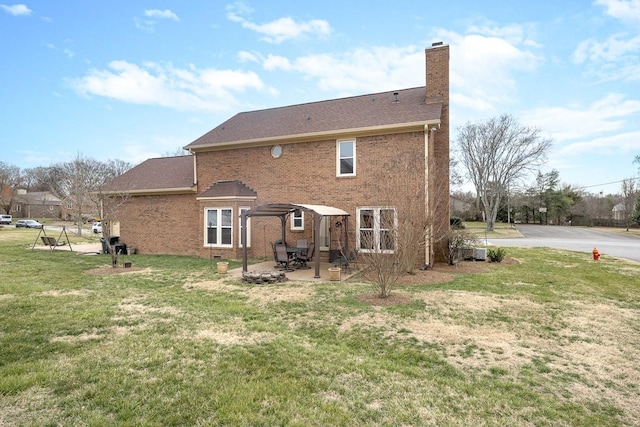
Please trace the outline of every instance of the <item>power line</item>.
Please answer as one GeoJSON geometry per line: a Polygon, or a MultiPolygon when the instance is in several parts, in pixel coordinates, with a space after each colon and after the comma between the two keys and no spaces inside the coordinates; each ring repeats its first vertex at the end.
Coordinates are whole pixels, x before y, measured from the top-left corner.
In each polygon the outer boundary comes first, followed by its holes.
{"type": "Polygon", "coordinates": [[[640,179],[640,177],[633,177],[629,178],[623,179],[622,180],[604,183],[586,186],[579,187],[575,188],[577,190],[589,188],[598,187],[606,185],[621,183],[628,180],[636,180],[640,179]]]}

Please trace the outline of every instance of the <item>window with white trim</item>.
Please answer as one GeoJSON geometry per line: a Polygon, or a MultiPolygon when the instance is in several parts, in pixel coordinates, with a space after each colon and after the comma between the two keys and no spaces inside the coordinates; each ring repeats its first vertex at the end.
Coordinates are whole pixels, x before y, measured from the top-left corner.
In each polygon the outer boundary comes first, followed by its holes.
{"type": "Polygon", "coordinates": [[[396,249],[396,242],[395,231],[397,228],[397,216],[395,208],[391,207],[365,207],[357,209],[357,246],[361,252],[375,253],[379,252],[384,253],[394,253],[396,249]]]}
{"type": "Polygon", "coordinates": [[[351,140],[337,140],[336,166],[337,170],[336,172],[337,176],[356,176],[356,143],[355,138],[351,140]]]}
{"type": "MultiPolygon", "coordinates": [[[[242,223],[241,214],[251,209],[247,207],[240,207],[239,210],[238,220],[239,222],[238,231],[239,229],[238,236],[238,247],[242,247],[242,223]]],[[[247,247],[251,247],[251,219],[249,216],[247,219],[247,235],[246,237],[247,247]]]]}
{"type": "Polygon", "coordinates": [[[217,247],[232,247],[232,208],[210,208],[206,209],[205,220],[206,221],[205,226],[206,231],[205,236],[205,245],[217,247]]]}
{"type": "Polygon", "coordinates": [[[301,231],[304,230],[304,213],[302,210],[298,209],[292,212],[290,219],[291,225],[291,230],[297,231],[301,231]]]}

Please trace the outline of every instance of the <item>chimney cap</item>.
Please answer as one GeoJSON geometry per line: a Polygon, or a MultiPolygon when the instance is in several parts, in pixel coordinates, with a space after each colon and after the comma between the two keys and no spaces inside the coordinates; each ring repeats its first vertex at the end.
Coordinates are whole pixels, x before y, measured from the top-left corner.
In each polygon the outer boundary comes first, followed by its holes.
{"type": "Polygon", "coordinates": [[[443,45],[443,42],[441,41],[437,41],[439,42],[434,42],[432,43],[432,47],[441,46],[443,45]]]}

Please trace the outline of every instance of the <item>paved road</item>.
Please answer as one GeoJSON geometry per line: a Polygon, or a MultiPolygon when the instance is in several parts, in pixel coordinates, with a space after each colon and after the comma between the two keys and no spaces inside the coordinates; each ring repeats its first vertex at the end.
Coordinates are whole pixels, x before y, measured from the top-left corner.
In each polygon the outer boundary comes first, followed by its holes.
{"type": "Polygon", "coordinates": [[[580,227],[559,226],[521,225],[516,226],[525,238],[503,239],[488,239],[489,245],[502,246],[547,247],[591,253],[595,246],[603,256],[610,255],[640,262],[640,238],[619,233],[612,233],[580,227]]]}

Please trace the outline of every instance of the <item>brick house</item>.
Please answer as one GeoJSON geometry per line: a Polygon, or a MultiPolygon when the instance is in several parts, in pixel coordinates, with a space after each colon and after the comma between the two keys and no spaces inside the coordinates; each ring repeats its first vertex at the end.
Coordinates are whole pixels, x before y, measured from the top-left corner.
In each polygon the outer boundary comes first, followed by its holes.
{"type": "Polygon", "coordinates": [[[16,218],[46,218],[57,219],[61,218],[61,209],[62,201],[51,193],[46,191],[42,192],[28,192],[25,190],[17,190],[14,196],[11,211],[12,216],[16,218]]]}
{"type": "MultiPolygon", "coordinates": [[[[186,146],[193,155],[150,159],[131,169],[102,188],[103,195],[126,194],[127,198],[111,216],[111,233],[141,253],[187,254],[203,257],[241,258],[244,250],[241,244],[241,213],[264,205],[280,203],[330,206],[349,213],[349,230],[340,227],[340,218],[324,217],[318,236],[308,211],[293,210],[286,220],[287,239],[320,241],[321,256],[326,258],[336,246],[348,241],[351,248],[362,249],[360,238],[365,232],[380,236],[381,217],[391,212],[398,217],[406,214],[400,206],[408,201],[421,207],[418,217],[429,218],[432,238],[420,258],[426,265],[445,255],[442,249],[449,226],[449,47],[439,42],[426,50],[426,86],[241,113],[234,116],[186,146]]],[[[271,243],[281,237],[281,221],[276,218],[256,217],[247,226],[247,249],[251,257],[271,257],[271,243]]]]}

